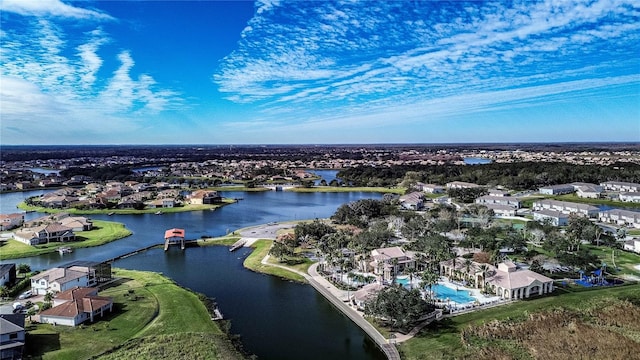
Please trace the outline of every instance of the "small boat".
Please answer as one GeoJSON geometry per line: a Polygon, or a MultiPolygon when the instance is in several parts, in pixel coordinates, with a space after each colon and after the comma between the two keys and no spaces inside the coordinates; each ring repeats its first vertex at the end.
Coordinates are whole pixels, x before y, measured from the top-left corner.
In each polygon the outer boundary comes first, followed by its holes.
{"type": "Polygon", "coordinates": [[[61,247],[57,249],[60,255],[62,255],[68,253],[72,253],[73,251],[73,249],[69,247],[61,247]]]}
{"type": "Polygon", "coordinates": [[[106,215],[111,216],[115,214],[116,213],[112,212],[110,212],[106,215]]]}
{"type": "Polygon", "coordinates": [[[155,215],[161,215],[164,213],[162,211],[159,211],[155,212],[155,215]]]}

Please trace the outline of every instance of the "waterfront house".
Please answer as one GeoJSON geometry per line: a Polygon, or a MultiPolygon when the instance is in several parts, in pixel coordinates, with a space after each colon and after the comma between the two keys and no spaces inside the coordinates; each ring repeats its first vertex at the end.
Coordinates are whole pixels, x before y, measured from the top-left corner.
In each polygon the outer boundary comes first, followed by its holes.
{"type": "Polygon", "coordinates": [[[31,228],[24,228],[14,234],[14,239],[16,240],[32,246],[52,242],[64,242],[75,241],[76,236],[72,229],[57,222],[38,226],[31,228]]]}
{"type": "Polygon", "coordinates": [[[221,202],[222,198],[217,191],[198,190],[193,192],[189,197],[189,203],[194,205],[211,204],[221,202]]]}
{"type": "Polygon", "coordinates": [[[13,213],[11,214],[0,214],[0,231],[10,230],[11,229],[22,226],[24,222],[24,214],[20,213],[13,213]]]}
{"type": "Polygon", "coordinates": [[[365,307],[366,302],[376,297],[378,293],[384,289],[383,285],[374,282],[374,283],[364,285],[362,288],[354,292],[351,300],[358,310],[363,311],[365,307]]]}
{"type": "Polygon", "coordinates": [[[52,292],[54,293],[68,290],[75,287],[86,287],[94,285],[96,284],[95,276],[91,276],[91,272],[83,271],[77,268],[73,269],[72,268],[56,267],[33,276],[31,279],[31,288],[33,293],[37,295],[44,295],[48,292],[52,292]]]}
{"type": "Polygon", "coordinates": [[[93,223],[89,219],[85,217],[75,216],[70,216],[60,220],[60,224],[70,229],[75,232],[82,231],[89,231],[93,229],[93,223]]]}
{"type": "Polygon", "coordinates": [[[97,316],[102,317],[107,311],[112,312],[113,306],[113,300],[108,297],[98,296],[98,292],[97,288],[87,287],[75,287],[58,293],[53,300],[54,306],[40,313],[40,322],[57,325],[76,326],[88,320],[93,323],[97,316]]]}

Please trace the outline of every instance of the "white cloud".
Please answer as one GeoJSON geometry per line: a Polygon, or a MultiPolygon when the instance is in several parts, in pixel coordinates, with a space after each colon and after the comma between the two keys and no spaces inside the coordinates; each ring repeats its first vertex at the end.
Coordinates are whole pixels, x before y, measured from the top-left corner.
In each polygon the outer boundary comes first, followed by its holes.
{"type": "Polygon", "coordinates": [[[103,20],[115,20],[109,15],[97,10],[81,8],[66,4],[59,0],[2,0],[0,3],[0,10],[3,11],[15,13],[26,16],[34,16],[43,17],[47,16],[58,17],[82,19],[103,20]]]}
{"type": "Polygon", "coordinates": [[[266,10],[257,12],[243,32],[237,50],[227,56],[213,79],[230,100],[242,103],[260,102],[265,114],[291,114],[293,119],[306,112],[317,114],[327,108],[327,113],[376,108],[387,115],[386,108],[397,110],[396,105],[421,108],[423,102],[481,93],[499,94],[506,89],[521,87],[533,88],[550,84],[577,86],[576,80],[598,83],[600,79],[637,71],[639,62],[634,54],[640,51],[638,5],[629,0],[598,0],[594,1],[534,1],[516,2],[509,6],[502,3],[386,2],[292,2],[275,8],[260,2],[255,6],[266,10]],[[596,67],[598,72],[585,70],[596,67]]]}

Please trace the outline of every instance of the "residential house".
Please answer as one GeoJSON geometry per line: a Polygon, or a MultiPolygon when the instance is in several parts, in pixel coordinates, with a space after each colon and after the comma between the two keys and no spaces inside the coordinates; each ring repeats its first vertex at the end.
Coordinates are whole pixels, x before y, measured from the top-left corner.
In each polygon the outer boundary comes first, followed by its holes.
{"type": "Polygon", "coordinates": [[[43,295],[50,291],[54,293],[64,291],[77,287],[88,287],[96,284],[95,276],[91,276],[91,272],[80,271],[60,267],[58,268],[53,268],[33,276],[31,279],[31,288],[33,293],[37,295],[43,295]]]}
{"type": "Polygon", "coordinates": [[[562,212],[557,211],[553,210],[538,210],[533,212],[533,216],[534,220],[542,223],[548,221],[551,225],[556,226],[564,226],[568,225],[569,219],[569,215],[562,212]]]}
{"type": "Polygon", "coordinates": [[[218,193],[217,191],[198,190],[192,193],[189,198],[189,203],[194,205],[211,204],[217,203],[221,201],[222,197],[218,193]]]}
{"type": "Polygon", "coordinates": [[[604,182],[600,184],[605,190],[613,191],[626,192],[640,192],[640,184],[638,183],[623,182],[615,181],[607,181],[609,182],[604,182]]]}
{"type": "Polygon", "coordinates": [[[562,184],[558,185],[552,185],[541,187],[538,190],[540,194],[551,195],[569,194],[575,192],[575,187],[571,184],[562,184]]]}
{"type": "Polygon", "coordinates": [[[24,222],[24,214],[20,213],[13,213],[11,214],[0,214],[0,231],[10,230],[11,229],[22,226],[24,222]]]}
{"type": "Polygon", "coordinates": [[[518,209],[521,207],[521,203],[519,199],[509,196],[503,196],[485,195],[475,199],[475,204],[488,205],[492,204],[495,205],[500,205],[509,206],[518,209]]]}
{"type": "Polygon", "coordinates": [[[625,242],[623,246],[624,250],[635,252],[640,254],[640,239],[635,238],[625,242]]]}
{"type": "Polygon", "coordinates": [[[497,189],[490,189],[488,190],[488,194],[489,196],[500,197],[508,197],[510,196],[509,192],[503,190],[497,189]]]}
{"type": "Polygon", "coordinates": [[[14,239],[16,240],[32,246],[45,243],[54,242],[64,242],[75,241],[76,236],[72,229],[59,223],[49,223],[51,224],[42,225],[31,228],[24,228],[14,234],[14,239]]]}
{"type": "Polygon", "coordinates": [[[152,208],[172,208],[176,206],[176,200],[172,198],[164,198],[162,199],[158,199],[148,202],[147,205],[152,208]]]}
{"type": "Polygon", "coordinates": [[[113,305],[113,300],[108,297],[98,296],[98,289],[90,287],[75,287],[58,293],[53,300],[55,306],[40,313],[40,322],[57,325],[76,326],[88,320],[92,323],[98,316],[102,318],[107,311],[112,313],[113,305]]]}
{"type": "Polygon", "coordinates": [[[406,209],[413,210],[419,210],[423,209],[424,205],[424,200],[425,194],[421,192],[413,192],[408,194],[402,195],[399,199],[400,205],[406,209]]]}
{"type": "Polygon", "coordinates": [[[85,217],[76,216],[70,217],[72,216],[60,219],[60,224],[70,229],[75,232],[84,231],[89,231],[93,229],[93,224],[91,220],[85,217]]]}
{"type": "Polygon", "coordinates": [[[507,205],[495,204],[484,204],[482,205],[493,211],[495,216],[500,217],[507,217],[516,216],[517,214],[517,208],[512,206],[507,205]]]}
{"type": "Polygon", "coordinates": [[[14,283],[16,279],[16,264],[14,263],[9,263],[5,264],[0,264],[0,286],[8,286],[14,283]]]}
{"type": "Polygon", "coordinates": [[[575,182],[570,184],[575,187],[574,188],[578,197],[585,198],[598,198],[602,195],[603,190],[602,186],[590,183],[575,182]]]}
{"type": "Polygon", "coordinates": [[[480,185],[472,183],[458,181],[454,181],[446,184],[446,188],[449,189],[457,189],[472,188],[476,188],[481,187],[480,185]]]}
{"type": "Polygon", "coordinates": [[[443,186],[431,184],[427,184],[417,183],[418,188],[423,191],[427,193],[434,194],[438,194],[443,193],[445,192],[445,188],[443,186]]]}
{"type": "Polygon", "coordinates": [[[604,222],[613,223],[619,225],[636,228],[640,228],[640,212],[632,211],[628,210],[614,209],[603,211],[599,212],[599,221],[604,222]]]}
{"type": "Polygon", "coordinates": [[[25,334],[25,316],[22,314],[0,314],[0,359],[5,360],[22,359],[26,337],[25,334]]]}
{"type": "Polygon", "coordinates": [[[575,214],[588,217],[593,218],[597,217],[599,209],[595,206],[584,204],[570,202],[545,199],[543,200],[535,201],[532,207],[533,211],[548,210],[558,211],[567,214],[575,214]]]}
{"type": "Polygon", "coordinates": [[[636,203],[640,202],[640,192],[621,192],[619,195],[619,200],[623,202],[632,202],[636,203]]]}

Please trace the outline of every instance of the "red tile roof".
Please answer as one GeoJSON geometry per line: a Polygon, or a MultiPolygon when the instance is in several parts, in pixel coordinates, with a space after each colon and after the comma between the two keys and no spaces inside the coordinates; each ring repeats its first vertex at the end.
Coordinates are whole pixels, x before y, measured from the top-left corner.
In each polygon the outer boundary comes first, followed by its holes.
{"type": "Polygon", "coordinates": [[[180,237],[184,238],[185,236],[185,230],[183,229],[174,228],[165,231],[165,239],[173,237],[180,237]]]}

